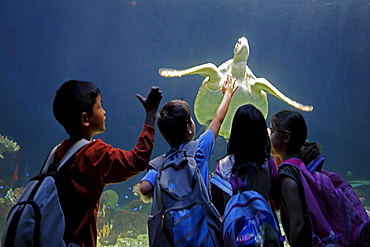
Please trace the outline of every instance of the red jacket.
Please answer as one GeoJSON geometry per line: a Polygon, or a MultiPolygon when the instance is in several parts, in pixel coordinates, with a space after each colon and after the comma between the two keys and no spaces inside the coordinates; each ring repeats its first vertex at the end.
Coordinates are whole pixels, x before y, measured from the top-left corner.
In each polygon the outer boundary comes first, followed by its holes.
{"type": "MultiPolygon", "coordinates": [[[[97,230],[96,225],[100,199],[102,193],[105,185],[112,183],[116,183],[125,181],[146,169],[149,163],[154,143],[154,139],[155,129],[149,125],[144,125],[135,148],[129,151],[123,150],[118,148],[114,148],[100,140],[95,140],[86,145],[75,155],[75,159],[68,172],[66,186],[64,186],[65,200],[62,204],[66,220],[65,240],[79,244],[82,246],[96,246],[97,234],[97,230]]],[[[63,141],[56,154],[56,159],[61,159],[73,143],[68,140],[63,141]]]]}

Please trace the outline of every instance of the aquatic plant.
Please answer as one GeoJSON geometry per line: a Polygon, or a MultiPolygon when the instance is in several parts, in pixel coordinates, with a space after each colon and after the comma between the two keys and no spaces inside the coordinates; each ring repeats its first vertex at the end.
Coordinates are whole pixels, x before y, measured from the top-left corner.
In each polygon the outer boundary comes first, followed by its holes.
{"type": "Polygon", "coordinates": [[[0,158],[4,159],[4,156],[2,154],[6,152],[15,152],[19,150],[20,150],[20,146],[14,141],[5,136],[4,136],[0,134],[0,158]]]}

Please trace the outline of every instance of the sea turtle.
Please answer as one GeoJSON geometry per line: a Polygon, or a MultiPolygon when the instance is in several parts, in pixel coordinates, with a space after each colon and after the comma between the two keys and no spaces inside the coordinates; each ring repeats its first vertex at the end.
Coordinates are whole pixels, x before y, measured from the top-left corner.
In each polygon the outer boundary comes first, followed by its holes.
{"type": "Polygon", "coordinates": [[[238,107],[245,104],[252,104],[259,109],[266,119],[268,114],[268,108],[267,93],[275,96],[298,109],[305,111],[312,111],[314,107],[303,105],[290,99],[284,95],[267,80],[264,78],[257,78],[246,64],[249,56],[249,47],[248,40],[244,37],[240,37],[236,43],[234,49],[234,58],[228,60],[218,67],[211,63],[204,64],[183,70],[179,70],[167,68],[163,68],[159,69],[159,74],[164,77],[180,77],[184,75],[197,74],[207,77],[203,81],[196,98],[194,105],[194,111],[196,118],[200,124],[207,126],[214,117],[215,112],[223,96],[221,89],[227,74],[231,74],[235,78],[238,88],[230,102],[229,110],[221,127],[219,134],[227,139],[229,139],[231,127],[233,117],[238,107]]]}

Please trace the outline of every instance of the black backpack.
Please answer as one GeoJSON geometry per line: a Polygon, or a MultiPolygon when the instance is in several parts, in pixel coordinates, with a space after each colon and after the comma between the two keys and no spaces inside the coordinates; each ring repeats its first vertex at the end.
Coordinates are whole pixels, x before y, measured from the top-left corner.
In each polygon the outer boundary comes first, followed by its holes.
{"type": "MultiPolygon", "coordinates": [[[[55,154],[59,146],[58,144],[50,153],[47,158],[39,175],[31,179],[26,186],[24,191],[15,205],[11,210],[8,215],[6,226],[3,236],[2,243],[2,247],[21,246],[36,246],[40,247],[45,246],[66,246],[66,244],[63,239],[65,227],[65,221],[63,212],[58,194],[59,169],[65,164],[71,165],[72,162],[68,162],[74,155],[78,151],[90,141],[82,139],[71,147],[59,163],[54,163],[55,154]]],[[[68,246],[77,246],[72,243],[68,246]]]]}
{"type": "Polygon", "coordinates": [[[158,172],[154,189],[152,208],[148,222],[149,240],[150,246],[222,246],[222,225],[220,216],[211,201],[207,190],[194,158],[198,142],[194,141],[190,141],[184,145],[182,149],[172,153],[167,157],[160,156],[152,160],[149,165],[152,168],[156,169],[158,172]]]}

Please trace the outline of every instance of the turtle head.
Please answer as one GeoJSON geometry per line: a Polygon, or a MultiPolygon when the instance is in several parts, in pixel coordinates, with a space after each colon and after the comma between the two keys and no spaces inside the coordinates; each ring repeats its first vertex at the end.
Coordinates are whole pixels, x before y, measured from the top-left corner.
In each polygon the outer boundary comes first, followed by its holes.
{"type": "Polygon", "coordinates": [[[240,37],[242,38],[239,38],[235,45],[234,50],[234,60],[236,56],[237,57],[245,59],[245,60],[248,59],[249,55],[249,47],[248,40],[244,37],[240,37]]]}

